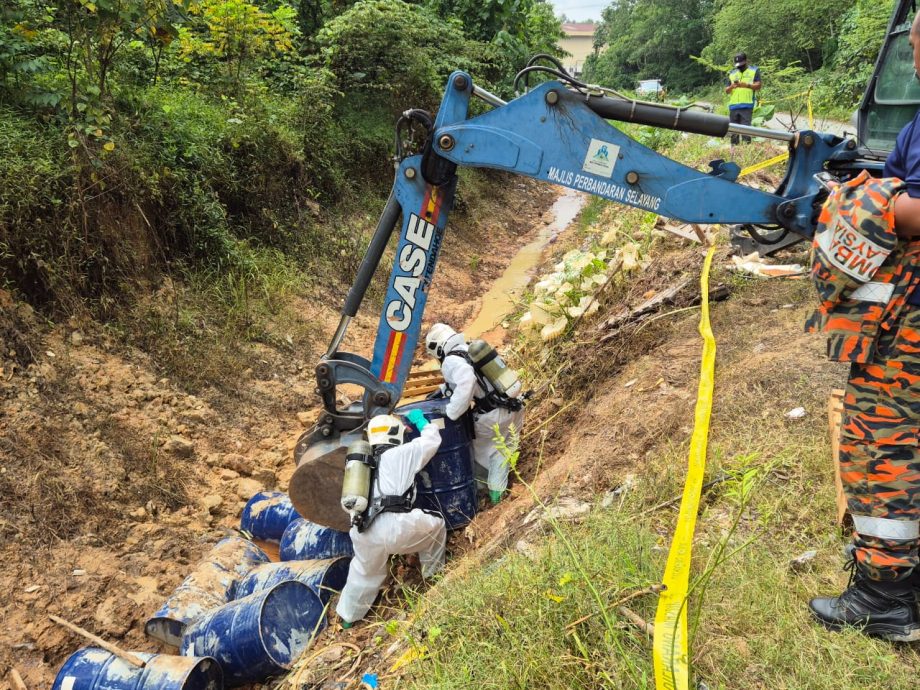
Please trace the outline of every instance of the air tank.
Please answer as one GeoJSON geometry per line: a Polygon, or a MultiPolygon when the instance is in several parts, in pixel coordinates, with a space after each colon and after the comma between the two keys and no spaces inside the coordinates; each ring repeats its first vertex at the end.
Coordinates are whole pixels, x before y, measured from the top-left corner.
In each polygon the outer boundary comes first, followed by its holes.
{"type": "Polygon", "coordinates": [[[522,387],[516,371],[507,366],[498,353],[490,344],[483,340],[477,339],[469,343],[468,353],[474,365],[493,386],[497,392],[511,398],[516,398],[520,395],[522,387]]]}
{"type": "Polygon", "coordinates": [[[349,513],[353,521],[367,509],[369,497],[373,458],[371,445],[366,441],[360,440],[351,444],[347,450],[341,501],[342,508],[349,513]]]}

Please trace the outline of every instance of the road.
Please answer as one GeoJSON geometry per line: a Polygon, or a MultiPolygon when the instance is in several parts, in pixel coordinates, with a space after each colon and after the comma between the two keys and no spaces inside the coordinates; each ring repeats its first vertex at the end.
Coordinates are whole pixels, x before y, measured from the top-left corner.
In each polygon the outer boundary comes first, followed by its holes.
{"type": "MultiPolygon", "coordinates": [[[[807,113],[794,117],[789,113],[777,113],[774,118],[767,122],[766,126],[771,129],[789,131],[796,129],[808,129],[808,123],[807,113]]],[[[832,133],[842,137],[845,134],[855,135],[855,126],[850,124],[824,118],[816,117],[814,127],[815,131],[832,133]]]]}

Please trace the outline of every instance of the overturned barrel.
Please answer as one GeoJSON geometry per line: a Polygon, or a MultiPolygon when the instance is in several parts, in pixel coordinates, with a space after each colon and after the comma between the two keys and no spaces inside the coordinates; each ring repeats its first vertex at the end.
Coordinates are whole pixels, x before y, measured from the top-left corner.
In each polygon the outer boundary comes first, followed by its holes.
{"type": "Polygon", "coordinates": [[[325,605],[313,590],[301,582],[287,581],[268,589],[236,600],[206,615],[187,627],[180,650],[183,655],[213,656],[222,667],[226,686],[231,687],[263,681],[268,678],[288,671],[299,656],[326,626],[325,605]]]}
{"type": "MultiPolygon", "coordinates": [[[[416,507],[437,511],[443,516],[448,530],[458,529],[468,524],[476,514],[478,505],[473,465],[471,425],[467,415],[454,422],[446,414],[447,399],[436,399],[407,404],[396,409],[397,414],[404,416],[413,409],[420,409],[428,420],[440,426],[441,444],[437,453],[418,475],[416,483],[417,492],[416,507]]],[[[410,427],[407,431],[406,441],[419,436],[418,432],[410,427]]]]}
{"type": "Polygon", "coordinates": [[[159,610],[145,624],[145,634],[175,647],[180,644],[185,626],[203,614],[221,606],[233,598],[235,584],[255,566],[269,561],[268,556],[253,543],[240,537],[232,536],[220,541],[182,582],[159,610]]]}
{"type": "Polygon", "coordinates": [[[144,667],[135,666],[100,648],[88,647],[75,652],[64,662],[53,683],[52,690],[223,690],[223,671],[214,658],[184,656],[162,655],[134,652],[135,656],[146,662],[144,667]]]}
{"type": "Polygon", "coordinates": [[[285,531],[281,539],[279,551],[281,561],[310,560],[325,559],[354,556],[351,539],[348,533],[321,526],[301,518],[291,523],[285,531]]]}
{"type": "Polygon", "coordinates": [[[268,589],[282,582],[294,580],[305,584],[318,594],[323,603],[327,603],[332,594],[340,592],[347,578],[350,559],[344,557],[331,559],[292,561],[262,564],[253,569],[236,587],[236,598],[240,598],[268,589]]]}
{"type": "Polygon", "coordinates": [[[297,512],[286,493],[265,491],[257,493],[249,499],[242,512],[240,524],[241,530],[249,533],[256,539],[268,542],[279,542],[286,528],[295,520],[301,517],[297,512]]]}

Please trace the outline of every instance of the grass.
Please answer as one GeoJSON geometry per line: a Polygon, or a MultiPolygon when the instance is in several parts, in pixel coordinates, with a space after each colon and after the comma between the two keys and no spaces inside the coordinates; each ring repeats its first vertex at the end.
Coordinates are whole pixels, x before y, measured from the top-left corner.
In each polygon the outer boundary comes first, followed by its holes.
{"type": "MultiPolygon", "coordinates": [[[[713,325],[720,348],[707,480],[725,474],[730,478],[705,494],[696,535],[693,579],[697,583],[690,604],[693,673],[710,688],[913,688],[920,655],[911,649],[871,640],[855,632],[834,635],[811,622],[806,603],[812,595],[836,593],[845,585],[841,553],[846,538],[833,526],[834,503],[825,410],[827,392],[840,370],[815,359],[820,349],[801,336],[789,338],[789,330],[802,320],[803,307],[765,314],[742,304],[770,287],[770,304],[803,303],[811,296],[806,283],[766,283],[743,290],[738,298],[715,308],[713,325]],[[797,573],[788,562],[810,548],[819,552],[811,567],[797,573]],[[801,423],[787,422],[782,413],[800,404],[810,413],[801,423]]],[[[480,570],[427,598],[417,630],[439,629],[440,635],[428,645],[429,657],[414,668],[408,688],[653,688],[650,647],[645,637],[611,610],[612,627],[605,626],[589,584],[611,602],[660,580],[675,517],[673,510],[648,510],[681,493],[689,433],[662,438],[644,462],[630,469],[637,473],[636,487],[606,509],[597,506],[582,524],[548,525],[530,556],[512,548],[480,570]]],[[[654,620],[656,598],[647,595],[629,604],[645,620],[654,620]]],[[[685,332],[698,318],[691,314],[677,331],[685,332]]],[[[654,353],[642,367],[662,366],[654,353]]],[[[604,388],[623,385],[616,381],[598,381],[604,388]]],[[[605,441],[593,441],[600,453],[605,441]]],[[[635,369],[619,378],[637,376],[635,369]]]]}
{"type": "MultiPolygon", "coordinates": [[[[450,690],[454,688],[654,688],[650,641],[617,611],[616,601],[660,581],[676,517],[676,504],[656,509],[683,491],[699,355],[682,360],[671,353],[685,346],[698,353],[696,310],[657,321],[635,342],[596,345],[589,325],[547,352],[521,350],[538,379],[550,368],[561,372],[553,394],[578,402],[578,414],[559,418],[546,430],[546,459],[537,435],[525,443],[524,455],[574,466],[568,475],[600,477],[580,493],[594,506],[583,522],[542,523],[536,532],[520,520],[510,523],[507,549],[482,567],[465,569],[415,600],[415,620],[405,635],[428,648],[426,657],[412,665],[400,687],[450,690]],[[597,495],[623,481],[627,473],[636,475],[634,486],[603,509],[597,495]],[[638,391],[657,378],[686,393],[682,399],[638,391]],[[569,361],[595,357],[589,381],[569,361]],[[642,382],[614,399],[609,396],[632,378],[642,382]],[[602,616],[596,590],[609,608],[602,616]]],[[[846,584],[842,553],[847,537],[834,523],[834,492],[826,416],[827,393],[844,382],[846,370],[823,359],[823,343],[802,334],[801,326],[814,298],[807,281],[759,281],[717,269],[711,280],[732,286],[732,300],[714,305],[712,320],[718,345],[716,389],[705,481],[726,478],[704,493],[696,530],[689,606],[692,677],[712,690],[741,688],[829,690],[914,687],[920,655],[915,649],[868,639],[857,632],[831,633],[812,622],[806,603],[812,596],[838,594],[846,584]],[[807,550],[817,550],[817,557],[798,571],[789,562],[807,550]],[[807,409],[806,419],[791,423],[783,414],[798,405],[807,409]]],[[[666,261],[642,212],[592,200],[572,241],[583,247],[614,226],[657,262],[666,261]]],[[[669,154],[698,168],[719,154],[701,137],[683,137],[675,143],[669,154]]],[[[766,145],[735,148],[736,160],[742,167],[775,154],[766,145]]],[[[654,621],[657,597],[645,594],[630,601],[629,607],[647,621],[654,621]]],[[[578,488],[553,485],[549,493],[578,494],[578,488]]],[[[613,300],[629,299],[629,284],[615,289],[613,300]]],[[[685,257],[682,270],[694,270],[685,257]]]]}

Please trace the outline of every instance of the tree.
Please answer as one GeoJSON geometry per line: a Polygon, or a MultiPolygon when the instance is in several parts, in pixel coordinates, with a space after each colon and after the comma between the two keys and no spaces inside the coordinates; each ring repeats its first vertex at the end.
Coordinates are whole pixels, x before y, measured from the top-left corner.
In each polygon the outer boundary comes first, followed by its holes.
{"type": "Polygon", "coordinates": [[[595,35],[595,46],[608,46],[598,56],[587,61],[586,70],[589,79],[606,85],[631,89],[639,78],[661,78],[671,91],[689,90],[705,83],[708,79],[705,70],[691,60],[690,56],[699,53],[708,42],[710,34],[708,21],[712,9],[711,0],[616,0],[603,11],[601,23],[595,35]]]}
{"type": "Polygon", "coordinates": [[[337,75],[340,89],[345,92],[357,90],[375,92],[389,100],[397,110],[403,110],[407,104],[431,106],[437,103],[447,77],[453,69],[465,69],[474,73],[482,69],[491,52],[487,45],[465,39],[459,20],[442,20],[426,8],[396,0],[363,0],[326,24],[317,37],[326,66],[337,75]]]}
{"type": "Polygon", "coordinates": [[[66,36],[63,61],[71,86],[71,104],[73,112],[77,112],[81,93],[102,99],[107,95],[108,79],[117,54],[127,42],[139,36],[159,35],[164,37],[173,35],[187,5],[177,3],[172,0],[65,0],[61,2],[45,5],[46,10],[66,36]]]}
{"type": "Polygon", "coordinates": [[[840,3],[834,0],[723,0],[714,15],[712,22],[712,41],[703,52],[703,57],[715,62],[727,62],[736,51],[744,50],[753,64],[768,59],[776,59],[782,64],[801,62],[810,72],[819,69],[832,53],[841,19],[840,3]]]}
{"type": "Polygon", "coordinates": [[[484,43],[491,43],[497,50],[493,60],[494,70],[488,75],[498,92],[510,96],[513,77],[526,63],[530,56],[537,53],[547,53],[558,56],[564,55],[557,43],[563,36],[560,19],[556,17],[552,6],[543,0],[428,0],[428,6],[439,16],[447,20],[460,20],[465,36],[484,43]]]}
{"type": "Polygon", "coordinates": [[[197,21],[181,28],[179,35],[181,55],[186,59],[201,58],[208,60],[216,60],[224,65],[225,76],[239,93],[247,73],[261,58],[274,56],[290,52],[293,48],[293,42],[299,31],[296,21],[297,11],[289,5],[281,4],[270,12],[243,0],[200,0],[191,10],[191,14],[196,17],[197,21]]]}

